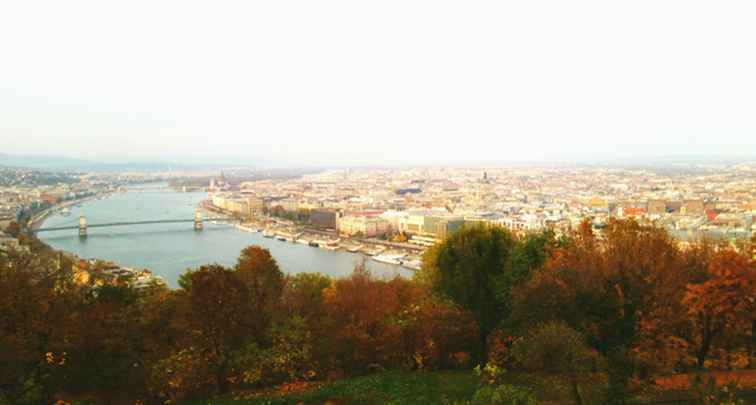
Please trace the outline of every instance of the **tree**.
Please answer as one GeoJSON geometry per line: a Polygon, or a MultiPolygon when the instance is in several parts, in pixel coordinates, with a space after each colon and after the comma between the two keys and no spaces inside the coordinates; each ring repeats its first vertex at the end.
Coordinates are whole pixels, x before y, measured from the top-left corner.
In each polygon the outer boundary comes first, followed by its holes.
{"type": "Polygon", "coordinates": [[[487,339],[489,335],[508,314],[507,294],[501,294],[501,289],[510,286],[513,281],[510,259],[516,242],[510,233],[502,228],[469,227],[464,228],[447,239],[430,252],[428,263],[431,268],[424,271],[431,272],[429,278],[435,291],[451,299],[463,308],[471,312],[478,326],[479,340],[476,357],[481,364],[487,362],[487,339]]]}
{"type": "Polygon", "coordinates": [[[535,321],[564,320],[573,328],[584,333],[588,342],[601,354],[607,358],[610,378],[610,396],[614,402],[622,402],[626,396],[626,384],[633,371],[631,357],[644,335],[652,336],[651,331],[659,332],[658,323],[652,328],[643,328],[644,321],[679,318],[679,299],[687,279],[686,265],[675,243],[663,229],[641,225],[632,220],[612,220],[605,226],[599,239],[586,221],[550,254],[543,267],[527,282],[517,288],[513,295],[515,318],[522,322],[535,321]]]}
{"type": "Polygon", "coordinates": [[[468,366],[470,348],[475,346],[478,333],[474,326],[475,322],[468,311],[462,309],[450,300],[438,297],[421,290],[418,298],[411,300],[399,314],[397,321],[401,327],[402,331],[403,352],[412,361],[407,365],[411,368],[428,369],[468,366]]]}
{"type": "MultiPolygon", "coordinates": [[[[239,278],[247,287],[256,317],[255,327],[258,332],[266,330],[270,325],[271,319],[279,304],[284,285],[284,275],[268,250],[257,246],[249,246],[242,250],[235,268],[239,278]]],[[[257,338],[262,339],[263,335],[258,333],[257,338]]]]}
{"type": "Polygon", "coordinates": [[[189,289],[184,292],[187,308],[185,319],[190,335],[189,348],[194,349],[192,358],[199,355],[205,362],[217,392],[222,393],[227,392],[232,353],[245,345],[259,323],[255,317],[259,316],[253,304],[249,290],[245,283],[237,273],[220,265],[209,265],[188,273],[189,289]]]}
{"type": "Polygon", "coordinates": [[[149,376],[149,369],[143,361],[145,359],[147,338],[143,335],[141,318],[143,314],[138,293],[128,282],[107,284],[89,289],[84,293],[76,330],[71,339],[73,345],[66,355],[67,393],[93,397],[106,403],[125,398],[141,398],[146,392],[146,382],[149,376]]]}
{"type": "Polygon", "coordinates": [[[727,329],[740,330],[753,327],[753,323],[756,319],[756,272],[756,265],[749,257],[730,250],[726,250],[717,253],[708,268],[709,280],[699,284],[688,285],[681,303],[688,308],[687,313],[688,319],[692,323],[694,332],[693,338],[697,349],[695,354],[698,366],[703,367],[708,354],[716,340],[722,336],[727,329]]]}
{"type": "MultiPolygon", "coordinates": [[[[265,348],[270,343],[268,334],[274,315],[278,311],[285,280],[283,274],[267,249],[254,246],[243,249],[233,270],[219,265],[202,266],[198,270],[185,273],[179,281],[181,288],[178,295],[184,314],[183,321],[192,333],[173,355],[176,359],[183,359],[188,373],[183,377],[163,374],[162,382],[178,377],[181,381],[206,381],[195,374],[204,370],[211,374],[212,386],[220,393],[228,392],[235,354],[252,344],[265,348]]],[[[203,387],[193,387],[197,390],[203,387]]]]}
{"type": "Polygon", "coordinates": [[[312,333],[304,320],[298,316],[277,320],[271,328],[272,345],[264,348],[253,342],[234,355],[234,366],[243,382],[249,384],[262,384],[269,385],[310,379],[318,375],[319,365],[314,357],[314,347],[312,333]]]}
{"type": "Polygon", "coordinates": [[[297,273],[299,274],[287,276],[285,282],[282,294],[282,307],[288,317],[299,316],[303,318],[310,326],[310,328],[319,330],[326,316],[324,304],[323,291],[332,284],[332,280],[327,276],[317,273],[297,273]]]}
{"type": "Polygon", "coordinates": [[[26,249],[13,249],[0,253],[0,332],[0,402],[17,403],[53,403],[55,390],[65,386],[64,372],[71,347],[70,341],[74,330],[73,326],[79,304],[79,292],[71,273],[71,263],[54,255],[47,249],[38,250],[39,246],[31,245],[26,249]]]}
{"type": "Polygon", "coordinates": [[[356,267],[351,277],[335,280],[331,286],[322,292],[328,316],[328,329],[331,335],[330,352],[335,361],[344,369],[348,371],[364,372],[376,368],[386,368],[400,365],[405,356],[401,349],[402,330],[397,319],[401,311],[411,303],[418,294],[417,289],[412,283],[399,277],[389,280],[375,279],[363,265],[356,267]]]}
{"type": "Polygon", "coordinates": [[[544,231],[528,233],[518,239],[513,247],[507,268],[507,271],[497,278],[497,291],[500,301],[506,304],[505,314],[510,317],[512,309],[512,292],[515,287],[529,280],[535,270],[541,268],[557,244],[554,233],[548,229],[544,231]]]}

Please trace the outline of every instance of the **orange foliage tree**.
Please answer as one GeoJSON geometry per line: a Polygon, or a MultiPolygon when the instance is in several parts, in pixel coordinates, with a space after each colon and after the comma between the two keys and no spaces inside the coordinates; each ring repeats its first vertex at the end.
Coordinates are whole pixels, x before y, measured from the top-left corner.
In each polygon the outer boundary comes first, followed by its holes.
{"type": "Polygon", "coordinates": [[[562,246],[554,249],[544,266],[527,282],[516,288],[513,295],[515,319],[526,325],[539,321],[562,320],[586,335],[587,341],[609,360],[610,368],[610,382],[613,396],[622,397],[627,379],[632,371],[631,358],[634,348],[648,348],[648,344],[639,344],[645,339],[649,339],[665,325],[661,320],[680,317],[674,313],[679,307],[680,294],[686,283],[685,264],[675,243],[664,230],[651,226],[641,225],[632,220],[611,220],[603,229],[600,235],[596,235],[588,222],[584,221],[576,231],[568,235],[562,246]]]}
{"type": "Polygon", "coordinates": [[[325,306],[327,311],[329,331],[332,337],[330,351],[336,366],[351,372],[361,372],[376,368],[386,368],[402,364],[402,352],[400,348],[402,331],[397,318],[401,310],[415,300],[419,293],[418,289],[410,282],[399,277],[389,280],[381,280],[375,279],[364,264],[356,267],[352,275],[346,278],[335,280],[332,285],[323,292],[325,306]]]}
{"type": "Polygon", "coordinates": [[[755,262],[747,256],[728,249],[717,253],[708,268],[709,279],[703,283],[687,285],[682,302],[687,308],[686,315],[693,328],[692,343],[696,348],[695,353],[698,366],[702,367],[712,347],[727,329],[742,331],[752,330],[756,317],[756,271],[755,262]]]}

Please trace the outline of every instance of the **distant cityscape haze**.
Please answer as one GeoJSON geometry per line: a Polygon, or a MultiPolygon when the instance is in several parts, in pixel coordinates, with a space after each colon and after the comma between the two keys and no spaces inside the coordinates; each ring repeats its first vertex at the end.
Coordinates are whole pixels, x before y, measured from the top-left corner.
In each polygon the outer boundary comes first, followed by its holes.
{"type": "Polygon", "coordinates": [[[440,164],[562,160],[585,161],[676,156],[753,157],[756,150],[756,54],[750,51],[756,28],[752,21],[756,6],[751,2],[634,2],[630,3],[541,1],[520,3],[481,2],[474,5],[443,1],[391,1],[369,4],[345,1],[266,3],[230,2],[221,7],[175,1],[114,3],[97,1],[29,2],[5,4],[0,32],[4,61],[0,66],[0,142],[5,153],[58,155],[96,161],[186,161],[239,164],[251,162],[289,166],[316,165],[440,164]]]}

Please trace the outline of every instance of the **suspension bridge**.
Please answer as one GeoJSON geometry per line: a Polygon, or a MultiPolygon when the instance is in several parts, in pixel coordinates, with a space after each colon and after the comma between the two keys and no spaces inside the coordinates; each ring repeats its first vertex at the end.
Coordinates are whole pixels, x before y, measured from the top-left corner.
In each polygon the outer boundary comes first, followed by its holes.
{"type": "Polygon", "coordinates": [[[238,222],[239,220],[235,218],[223,217],[219,217],[203,218],[200,210],[196,209],[194,218],[186,219],[165,219],[153,220],[131,221],[115,222],[92,224],[88,224],[85,215],[80,216],[76,225],[70,225],[50,227],[44,227],[33,230],[36,233],[41,232],[67,230],[78,230],[80,237],[86,237],[88,228],[113,227],[139,225],[161,224],[176,223],[193,223],[193,230],[200,231],[204,229],[203,221],[224,222],[238,222]]]}

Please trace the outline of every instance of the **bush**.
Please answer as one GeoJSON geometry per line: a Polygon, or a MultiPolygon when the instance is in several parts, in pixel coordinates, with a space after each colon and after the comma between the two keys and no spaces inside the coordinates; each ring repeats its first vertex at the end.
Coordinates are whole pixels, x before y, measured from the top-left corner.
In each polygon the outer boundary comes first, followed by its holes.
{"type": "Polygon", "coordinates": [[[156,363],[152,370],[150,385],[153,397],[174,402],[183,400],[194,395],[206,395],[211,392],[213,383],[212,372],[209,368],[207,359],[195,348],[190,347],[173,353],[156,363]]]}
{"type": "Polygon", "coordinates": [[[273,325],[271,332],[272,346],[267,348],[262,348],[254,341],[234,355],[233,365],[239,376],[240,382],[247,385],[269,385],[306,380],[316,377],[318,368],[312,357],[313,352],[312,337],[301,317],[295,316],[285,321],[273,325]]]}
{"type": "Polygon", "coordinates": [[[588,346],[580,333],[569,327],[565,322],[553,321],[539,324],[533,329],[521,340],[514,345],[512,354],[516,361],[528,371],[536,372],[577,374],[590,368],[595,357],[594,353],[588,346]]]}
{"type": "Polygon", "coordinates": [[[472,399],[468,401],[457,402],[455,405],[536,405],[538,402],[533,392],[526,388],[504,384],[495,386],[485,386],[476,391],[472,399]]]}
{"type": "Polygon", "coordinates": [[[702,373],[696,373],[690,376],[690,385],[691,391],[695,394],[697,398],[694,403],[700,405],[713,405],[717,404],[724,405],[738,405],[745,404],[744,400],[738,398],[738,387],[736,383],[732,382],[721,387],[717,386],[716,380],[713,376],[709,376],[702,373]]]}
{"type": "Polygon", "coordinates": [[[540,324],[513,347],[513,356],[527,371],[564,375],[569,378],[572,388],[574,399],[579,405],[583,403],[580,386],[581,377],[589,371],[596,359],[596,354],[588,346],[580,333],[569,327],[565,322],[553,321],[540,324]]]}

